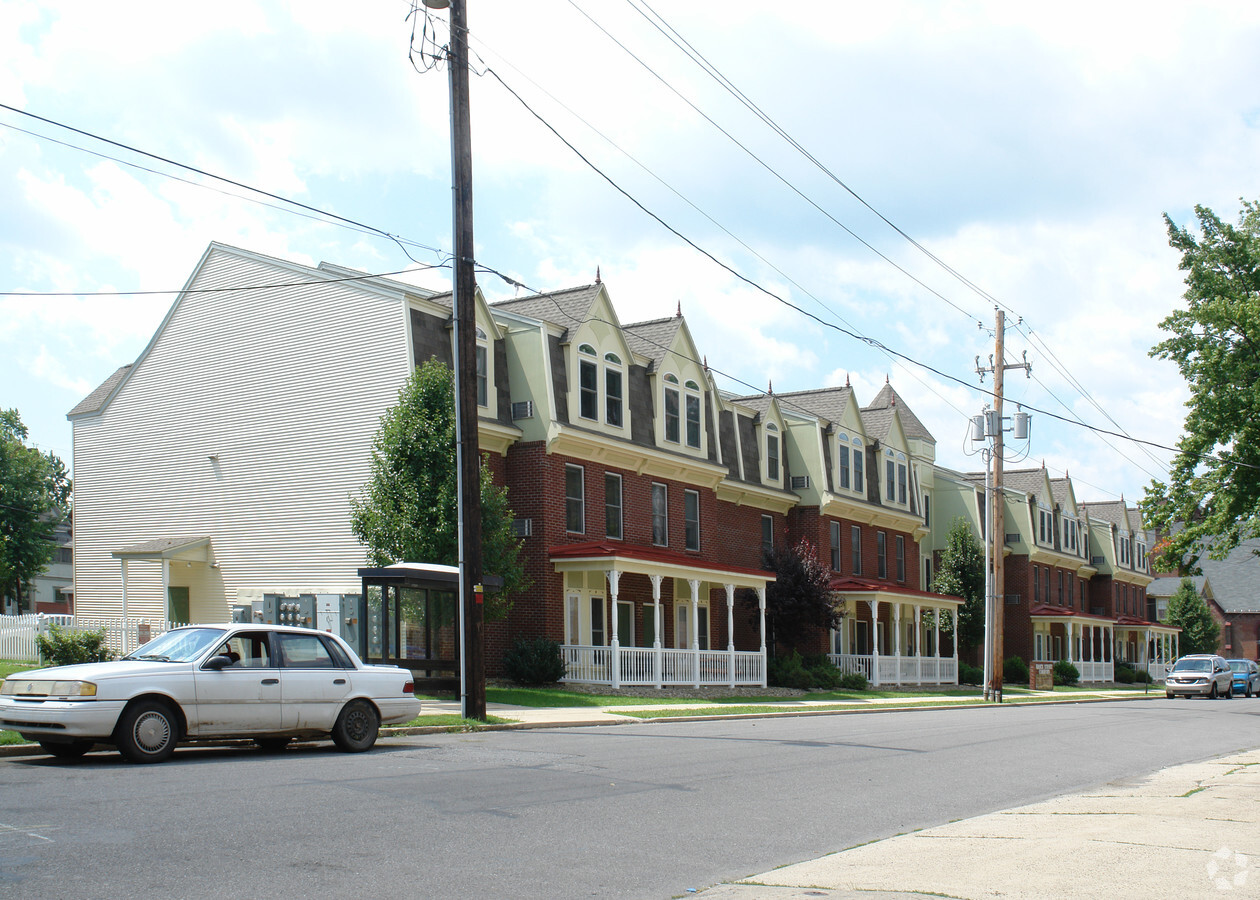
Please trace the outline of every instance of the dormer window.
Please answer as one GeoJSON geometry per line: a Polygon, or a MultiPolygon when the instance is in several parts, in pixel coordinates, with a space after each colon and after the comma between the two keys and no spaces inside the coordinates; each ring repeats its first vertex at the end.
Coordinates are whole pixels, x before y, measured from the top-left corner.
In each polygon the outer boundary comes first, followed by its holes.
{"type": "Polygon", "coordinates": [[[841,489],[851,489],[850,438],[844,434],[839,434],[838,441],[837,459],[838,463],[838,484],[841,489]]]}
{"type": "Polygon", "coordinates": [[[623,424],[623,402],[624,396],[622,363],[620,357],[612,353],[606,353],[604,357],[605,367],[605,420],[608,425],[620,428],[623,424]]]}
{"type": "Polygon", "coordinates": [[[664,392],[664,437],[667,442],[680,443],[680,395],[677,377],[671,374],[666,374],[663,379],[665,383],[664,392]]]}
{"type": "Polygon", "coordinates": [[[696,449],[701,449],[701,394],[699,385],[695,381],[689,380],[685,384],[685,390],[686,440],[687,446],[696,449]]]}
{"type": "Polygon", "coordinates": [[[488,361],[487,334],[482,328],[476,327],[476,343],[475,354],[477,405],[484,408],[489,406],[489,372],[488,361]]]}
{"type": "Polygon", "coordinates": [[[594,347],[588,344],[583,344],[578,347],[579,359],[579,414],[581,418],[594,420],[598,420],[599,396],[597,355],[594,347]]]}
{"type": "Polygon", "coordinates": [[[861,493],[865,493],[864,471],[864,451],[862,442],[859,438],[854,437],[852,442],[853,448],[853,487],[856,492],[861,493]]]}
{"type": "Polygon", "coordinates": [[[778,482],[780,478],[780,440],[777,426],[773,423],[767,423],[766,428],[766,465],[767,481],[778,482]]]}
{"type": "Polygon", "coordinates": [[[888,503],[896,503],[896,468],[895,453],[890,449],[885,450],[885,497],[888,503]]]}
{"type": "Polygon", "coordinates": [[[898,452],[897,459],[898,497],[897,501],[900,505],[904,506],[908,505],[908,472],[905,453],[898,452]]]}

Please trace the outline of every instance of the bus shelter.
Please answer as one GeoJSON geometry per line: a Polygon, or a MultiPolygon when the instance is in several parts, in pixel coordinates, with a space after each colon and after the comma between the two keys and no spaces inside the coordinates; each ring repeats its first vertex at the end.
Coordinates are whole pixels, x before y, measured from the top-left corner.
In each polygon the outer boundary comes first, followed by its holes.
{"type": "MultiPolygon", "coordinates": [[[[417,682],[436,689],[458,688],[461,626],[458,605],[459,571],[457,567],[422,563],[397,563],[384,567],[358,569],[362,584],[358,654],[367,662],[398,665],[415,672],[417,682]]],[[[484,577],[483,582],[488,589],[500,588],[502,581],[496,577],[484,577]]]]}

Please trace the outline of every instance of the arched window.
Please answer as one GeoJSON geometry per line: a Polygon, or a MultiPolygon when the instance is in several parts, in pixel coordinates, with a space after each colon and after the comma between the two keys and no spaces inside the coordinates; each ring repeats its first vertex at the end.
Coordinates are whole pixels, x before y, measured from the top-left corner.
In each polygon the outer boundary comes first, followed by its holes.
{"type": "Polygon", "coordinates": [[[837,439],[837,447],[838,483],[840,488],[850,489],[852,485],[850,454],[850,440],[848,434],[840,433],[837,439]]]}
{"type": "Polygon", "coordinates": [[[701,449],[701,409],[702,397],[699,385],[695,381],[689,380],[685,382],[685,408],[686,442],[687,446],[696,449],[701,449]]]}
{"type": "Polygon", "coordinates": [[[678,378],[672,374],[666,374],[663,379],[664,383],[663,399],[664,413],[664,438],[667,442],[680,443],[681,438],[680,417],[680,411],[681,403],[678,378]]]}
{"type": "Polygon", "coordinates": [[[853,446],[853,486],[854,490],[860,493],[865,493],[864,468],[864,450],[862,441],[858,438],[854,437],[852,442],[853,446]]]}
{"type": "Polygon", "coordinates": [[[606,353],[604,357],[605,367],[605,420],[607,424],[618,428],[622,427],[624,420],[623,410],[624,406],[624,380],[620,357],[613,353],[606,353]]]}
{"type": "Polygon", "coordinates": [[[581,358],[578,362],[579,372],[579,416],[585,419],[598,420],[599,394],[597,353],[592,345],[582,343],[577,350],[581,358]]]}
{"type": "Polygon", "coordinates": [[[904,506],[908,505],[908,471],[905,453],[897,452],[897,476],[898,480],[897,491],[897,501],[900,505],[904,506]]]}
{"type": "Polygon", "coordinates": [[[780,479],[780,440],[777,426],[773,423],[767,423],[766,428],[766,474],[769,481],[777,483],[780,479]]]}

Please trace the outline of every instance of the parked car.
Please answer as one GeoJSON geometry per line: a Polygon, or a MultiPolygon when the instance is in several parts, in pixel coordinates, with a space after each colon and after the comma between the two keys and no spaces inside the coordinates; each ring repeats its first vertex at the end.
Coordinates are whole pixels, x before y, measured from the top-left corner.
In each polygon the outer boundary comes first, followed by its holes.
{"type": "Polygon", "coordinates": [[[1232,697],[1232,673],[1229,666],[1222,657],[1210,654],[1190,654],[1177,660],[1165,679],[1166,697],[1170,699],[1176,696],[1201,696],[1214,699],[1221,695],[1227,699],[1232,697]]]}
{"type": "Polygon", "coordinates": [[[1260,668],[1255,661],[1243,659],[1228,659],[1226,661],[1232,672],[1232,691],[1236,694],[1240,693],[1249,698],[1253,696],[1260,696],[1260,668]]]}
{"type": "Polygon", "coordinates": [[[298,627],[235,624],[186,626],[168,631],[120,660],[28,671],[6,678],[0,688],[0,729],[14,730],[60,759],[80,757],[98,743],[112,743],[130,761],[144,763],[167,760],[181,741],[248,737],[266,749],[281,749],[292,739],[329,736],[342,751],[361,752],[374,746],[380,725],[407,722],[421,710],[411,673],[397,666],[365,665],[345,642],[333,634],[298,627]]]}

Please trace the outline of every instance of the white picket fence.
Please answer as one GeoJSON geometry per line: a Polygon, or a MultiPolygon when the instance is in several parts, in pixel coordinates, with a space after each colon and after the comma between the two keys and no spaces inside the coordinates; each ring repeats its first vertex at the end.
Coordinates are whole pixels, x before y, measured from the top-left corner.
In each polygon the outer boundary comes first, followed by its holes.
{"type": "Polygon", "coordinates": [[[18,616],[0,616],[0,659],[34,662],[42,662],[35,636],[47,632],[49,625],[55,624],[63,628],[84,631],[106,631],[106,645],[117,653],[132,650],[170,628],[179,627],[176,623],[135,618],[91,619],[69,615],[52,615],[37,614],[18,616]]]}

